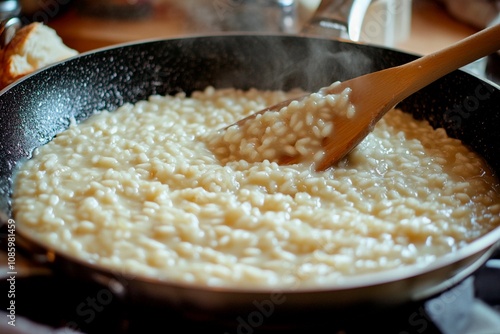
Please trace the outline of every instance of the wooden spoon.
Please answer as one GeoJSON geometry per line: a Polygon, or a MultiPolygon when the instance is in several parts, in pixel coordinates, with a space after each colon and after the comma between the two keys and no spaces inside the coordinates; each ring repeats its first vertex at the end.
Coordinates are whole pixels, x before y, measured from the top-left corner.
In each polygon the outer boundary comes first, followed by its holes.
{"type": "MultiPolygon", "coordinates": [[[[322,171],[340,160],[362,141],[373,129],[375,125],[383,116],[387,112],[404,99],[424,87],[445,75],[480,58],[484,57],[500,49],[500,24],[485,29],[446,48],[436,52],[419,58],[409,63],[364,75],[344,82],[325,92],[331,94],[339,94],[346,88],[351,88],[350,99],[356,110],[354,117],[350,118],[339,116],[333,118],[334,130],[322,143],[325,152],[324,156],[315,167],[317,171],[322,171]]],[[[241,126],[244,122],[251,121],[256,115],[269,111],[278,111],[293,100],[287,100],[262,110],[235,123],[241,126]]],[[[287,164],[298,163],[299,157],[285,157],[280,160],[279,164],[287,164]]]]}

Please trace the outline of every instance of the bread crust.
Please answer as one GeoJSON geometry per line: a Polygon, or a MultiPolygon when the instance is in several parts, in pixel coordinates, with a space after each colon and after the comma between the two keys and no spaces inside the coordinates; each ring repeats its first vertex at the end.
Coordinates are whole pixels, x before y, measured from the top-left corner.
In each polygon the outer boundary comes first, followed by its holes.
{"type": "Polygon", "coordinates": [[[4,49],[0,50],[0,89],[4,88],[15,81],[32,72],[47,65],[67,58],[78,54],[77,51],[67,47],[53,29],[38,22],[35,22],[25,26],[18,30],[9,44],[4,49]],[[50,47],[32,48],[37,43],[42,43],[50,47]],[[31,61],[38,58],[43,58],[43,61],[31,61]],[[43,41],[40,41],[40,37],[43,37],[43,41]]]}

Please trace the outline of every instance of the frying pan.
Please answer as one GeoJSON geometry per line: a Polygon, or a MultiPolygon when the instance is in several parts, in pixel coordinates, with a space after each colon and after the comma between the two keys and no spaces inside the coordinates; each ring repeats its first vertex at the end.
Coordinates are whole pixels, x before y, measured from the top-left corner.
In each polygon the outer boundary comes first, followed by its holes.
{"type": "MultiPolygon", "coordinates": [[[[154,94],[190,93],[210,85],[219,88],[230,87],[286,90],[299,87],[305,90],[314,91],[337,80],[343,80],[413,60],[418,56],[387,48],[304,35],[238,33],[143,41],[96,50],[56,64],[28,76],[0,92],[0,207],[3,224],[11,217],[12,180],[16,167],[29,157],[33,149],[51,140],[56,134],[69,126],[72,117],[80,122],[99,110],[112,110],[126,102],[136,102],[154,94]]],[[[489,258],[500,240],[500,228],[494,229],[462,249],[444,256],[425,266],[412,266],[354,278],[344,285],[315,289],[295,289],[271,290],[207,288],[152,279],[110,270],[55,251],[49,246],[36,243],[19,227],[16,232],[16,246],[58,274],[86,279],[102,284],[125,301],[137,304],[167,306],[195,314],[212,314],[229,319],[266,307],[268,311],[272,308],[272,319],[294,320],[293,314],[313,314],[368,305],[380,307],[428,298],[453,286],[472,274],[489,258]]],[[[444,127],[450,136],[460,139],[485,159],[496,175],[500,175],[500,95],[499,86],[458,69],[404,100],[398,107],[419,119],[426,119],[435,127],[444,127]]]]}

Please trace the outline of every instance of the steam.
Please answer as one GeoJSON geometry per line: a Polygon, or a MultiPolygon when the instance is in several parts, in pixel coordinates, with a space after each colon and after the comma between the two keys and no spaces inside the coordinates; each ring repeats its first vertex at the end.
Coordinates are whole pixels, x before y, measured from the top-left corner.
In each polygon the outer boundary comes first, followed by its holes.
{"type": "MultiPolygon", "coordinates": [[[[319,39],[335,38],[330,36],[306,36],[296,33],[294,38],[305,38],[301,41],[291,41],[284,38],[282,44],[276,43],[277,39],[256,38],[252,45],[238,45],[238,49],[246,50],[249,55],[249,66],[255,66],[259,69],[257,73],[259,78],[255,85],[262,89],[275,89],[290,90],[296,88],[300,88],[307,91],[315,91],[336,81],[342,81],[373,71],[373,64],[372,55],[365,53],[355,45],[348,42],[333,43],[328,40],[323,42],[319,39]]],[[[277,24],[290,15],[298,15],[290,11],[298,8],[287,7],[291,2],[281,1],[282,7],[277,6],[278,1],[264,0],[217,0],[202,2],[195,0],[187,0],[174,3],[180,9],[188,13],[196,27],[196,31],[211,33],[224,32],[245,32],[258,34],[262,32],[281,34],[283,27],[277,24]]],[[[224,86],[232,86],[233,83],[242,81],[238,73],[231,72],[218,80],[224,86]]],[[[240,42],[235,38],[234,44],[240,42]]]]}
{"type": "Polygon", "coordinates": [[[210,31],[217,32],[222,31],[226,32],[231,31],[277,32],[284,33],[294,33],[298,31],[298,27],[297,20],[298,16],[297,5],[295,1],[287,0],[276,1],[274,0],[255,0],[251,1],[237,0],[215,0],[209,1],[187,0],[180,2],[175,2],[175,6],[177,6],[191,17],[194,24],[202,31],[210,31]]]}

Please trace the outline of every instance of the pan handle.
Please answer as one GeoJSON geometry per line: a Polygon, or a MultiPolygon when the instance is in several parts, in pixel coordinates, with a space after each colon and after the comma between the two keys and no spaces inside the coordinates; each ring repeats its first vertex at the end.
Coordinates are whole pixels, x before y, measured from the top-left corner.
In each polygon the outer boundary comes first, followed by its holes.
{"type": "Polygon", "coordinates": [[[8,260],[10,257],[7,252],[1,251],[0,253],[3,259],[0,268],[0,280],[4,280],[8,279],[12,277],[19,278],[29,278],[41,276],[50,276],[54,273],[47,267],[42,266],[44,265],[39,265],[26,259],[26,258],[17,254],[15,256],[15,262],[11,262],[8,260]]]}
{"type": "Polygon", "coordinates": [[[38,252],[31,252],[24,255],[23,253],[22,240],[16,232],[16,225],[14,220],[8,217],[4,213],[0,212],[0,254],[1,258],[0,265],[0,279],[4,280],[10,278],[28,278],[38,276],[43,276],[52,275],[52,271],[45,265],[50,261],[49,254],[38,252]]]}

